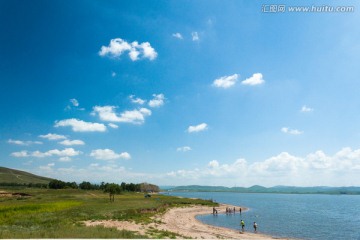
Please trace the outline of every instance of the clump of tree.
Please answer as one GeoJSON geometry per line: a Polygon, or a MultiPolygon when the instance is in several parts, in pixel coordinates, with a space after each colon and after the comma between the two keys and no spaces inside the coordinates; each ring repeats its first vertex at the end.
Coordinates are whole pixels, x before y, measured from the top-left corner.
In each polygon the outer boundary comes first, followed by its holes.
{"type": "Polygon", "coordinates": [[[159,187],[156,185],[151,184],[147,183],[136,184],[132,183],[128,183],[122,182],[121,184],[100,182],[102,183],[100,184],[95,184],[85,181],[84,181],[79,184],[75,182],[66,182],[59,180],[51,180],[47,186],[51,189],[62,189],[67,188],[87,190],[102,190],[102,191],[111,193],[111,197],[113,198],[114,194],[118,194],[122,192],[159,192],[159,187]]]}
{"type": "Polygon", "coordinates": [[[78,186],[76,182],[66,182],[59,180],[54,179],[49,182],[48,187],[51,189],[63,189],[67,188],[76,189],[78,188],[78,186]]]}
{"type": "Polygon", "coordinates": [[[108,183],[103,187],[105,187],[104,190],[105,193],[109,193],[110,202],[114,202],[115,194],[120,194],[121,192],[121,186],[117,184],[113,183],[108,183]]]}
{"type": "Polygon", "coordinates": [[[96,190],[100,189],[99,185],[95,184],[91,184],[90,182],[83,181],[83,182],[79,184],[79,188],[85,190],[96,190]]]}

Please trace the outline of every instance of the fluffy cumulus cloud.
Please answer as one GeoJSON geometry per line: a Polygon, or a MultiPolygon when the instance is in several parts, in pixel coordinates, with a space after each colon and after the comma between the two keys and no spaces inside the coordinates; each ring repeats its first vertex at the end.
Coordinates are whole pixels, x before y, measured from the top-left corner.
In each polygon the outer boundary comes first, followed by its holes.
{"type": "Polygon", "coordinates": [[[233,74],[235,75],[228,76],[224,76],[214,80],[212,85],[215,87],[222,88],[229,88],[233,86],[234,86],[237,81],[239,76],[238,74],[233,74]]]}
{"type": "Polygon", "coordinates": [[[172,36],[178,39],[183,39],[183,36],[179,33],[173,33],[172,36]]]}
{"type": "Polygon", "coordinates": [[[110,149],[97,149],[91,151],[90,156],[96,159],[101,160],[107,160],[126,159],[131,159],[131,158],[130,154],[126,152],[118,153],[117,153],[110,149]]]}
{"type": "Polygon", "coordinates": [[[187,130],[187,132],[191,133],[204,131],[208,129],[208,125],[205,123],[201,123],[201,124],[193,126],[189,126],[187,130]]]}
{"type": "Polygon", "coordinates": [[[249,85],[251,86],[263,84],[266,81],[263,79],[263,75],[260,73],[256,73],[252,75],[253,76],[247,79],[242,81],[241,83],[244,85],[249,85]]]}
{"type": "Polygon", "coordinates": [[[67,119],[59,121],[56,121],[54,126],[57,127],[67,127],[67,126],[71,127],[74,132],[105,132],[107,128],[106,127],[105,125],[101,123],[97,123],[87,122],[73,118],[71,119],[67,119]]]}
{"type": "Polygon", "coordinates": [[[27,146],[35,144],[43,144],[42,142],[38,141],[28,141],[16,140],[10,139],[9,138],[8,143],[22,146],[27,146]]]}
{"type": "Polygon", "coordinates": [[[146,108],[142,108],[134,110],[129,111],[125,111],[119,114],[115,112],[116,108],[115,106],[95,106],[93,109],[93,113],[91,114],[95,115],[98,114],[98,115],[102,121],[115,122],[119,122],[137,124],[143,124],[145,121],[145,117],[150,116],[152,111],[146,108]]]}
{"type": "Polygon", "coordinates": [[[299,135],[303,134],[303,131],[302,131],[295,129],[291,129],[287,127],[283,127],[282,129],[281,127],[281,132],[288,134],[295,135],[299,135]]]}
{"type": "Polygon", "coordinates": [[[54,149],[45,152],[37,151],[31,152],[25,151],[15,152],[11,153],[11,156],[16,157],[35,157],[40,158],[56,156],[63,157],[72,157],[81,154],[81,152],[76,150],[72,148],[66,148],[62,150],[54,149]]]}
{"type": "Polygon", "coordinates": [[[79,145],[85,145],[84,141],[80,140],[69,140],[67,139],[58,143],[66,146],[79,145]]]}
{"type": "Polygon", "coordinates": [[[193,150],[190,148],[192,147],[186,146],[182,146],[184,147],[178,147],[177,150],[179,152],[185,152],[193,150]]]}
{"type": "MultiPolygon", "coordinates": [[[[194,169],[183,169],[175,170],[165,173],[150,174],[146,173],[134,172],[116,164],[115,160],[123,158],[129,158],[131,155],[124,153],[117,153],[109,149],[99,149],[91,151],[91,156],[96,159],[105,160],[97,163],[89,163],[88,167],[77,168],[73,167],[67,168],[55,168],[55,165],[49,166],[45,165],[44,168],[49,167],[47,172],[43,169],[39,170],[41,174],[62,179],[68,179],[72,181],[115,181],[114,177],[121,181],[137,182],[140,179],[157,184],[161,184],[165,181],[171,185],[176,185],[180,182],[185,185],[198,184],[202,185],[247,186],[258,184],[269,187],[279,185],[310,186],[343,186],[360,185],[360,149],[353,149],[346,147],[331,155],[319,150],[304,156],[296,156],[287,152],[283,152],[265,159],[251,162],[241,158],[225,163],[220,160],[212,160],[194,169]]],[[[65,156],[61,156],[59,161],[67,161],[70,159],[65,156]]],[[[24,151],[18,155],[32,155],[28,152],[24,151]]]]}
{"type": "Polygon", "coordinates": [[[360,173],[360,149],[353,150],[347,146],[331,156],[326,154],[320,150],[309,154],[304,157],[295,156],[287,152],[282,152],[277,155],[264,160],[250,163],[243,159],[238,159],[231,163],[227,164],[222,164],[216,160],[212,160],[205,166],[191,170],[180,170],[168,172],[169,181],[181,179],[184,184],[191,184],[193,183],[210,185],[214,184],[219,185],[233,186],[233,184],[244,186],[249,186],[259,184],[267,186],[284,185],[309,186],[329,185],[334,186],[341,186],[360,185],[360,180],[357,175],[360,173]]]}
{"type": "Polygon", "coordinates": [[[164,103],[165,98],[164,94],[153,94],[153,100],[152,98],[149,102],[149,106],[154,108],[155,107],[159,107],[165,104],[164,103]]]}
{"type": "Polygon", "coordinates": [[[107,46],[102,46],[99,52],[100,57],[101,56],[107,56],[116,58],[121,56],[122,54],[127,52],[129,56],[132,61],[136,61],[140,59],[146,59],[153,60],[157,57],[157,53],[153,47],[151,46],[149,42],[144,42],[139,44],[137,41],[130,43],[120,38],[114,38],[116,39],[111,39],[109,45],[107,46]]]}
{"type": "Polygon", "coordinates": [[[303,112],[312,112],[315,110],[312,108],[308,107],[305,105],[303,105],[300,111],[303,112]]]}
{"type": "Polygon", "coordinates": [[[49,140],[59,140],[66,139],[67,137],[63,135],[56,134],[50,133],[49,133],[45,135],[39,135],[40,138],[48,139],[49,140]]]}

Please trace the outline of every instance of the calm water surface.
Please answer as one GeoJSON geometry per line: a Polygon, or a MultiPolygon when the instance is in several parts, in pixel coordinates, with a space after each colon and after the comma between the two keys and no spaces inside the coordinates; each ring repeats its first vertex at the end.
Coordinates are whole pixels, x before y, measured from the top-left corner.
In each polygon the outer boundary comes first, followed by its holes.
{"type": "Polygon", "coordinates": [[[252,223],[256,220],[259,232],[277,237],[288,237],[306,239],[353,239],[360,240],[360,195],[340,195],[282,194],[246,194],[242,193],[200,192],[172,192],[171,195],[194,198],[212,199],[216,202],[248,207],[250,211],[244,212],[240,216],[238,208],[236,214],[227,215],[223,213],[225,209],[219,209],[222,211],[217,216],[209,215],[197,216],[199,220],[207,224],[225,227],[240,230],[239,222],[242,218],[246,224],[246,231],[253,231],[252,223]]]}

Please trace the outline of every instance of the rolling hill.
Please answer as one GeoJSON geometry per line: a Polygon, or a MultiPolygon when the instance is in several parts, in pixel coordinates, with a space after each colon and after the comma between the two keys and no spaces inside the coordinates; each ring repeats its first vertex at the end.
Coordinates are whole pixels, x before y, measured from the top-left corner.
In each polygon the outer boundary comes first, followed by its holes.
{"type": "Polygon", "coordinates": [[[35,184],[39,183],[40,184],[47,184],[53,179],[35,175],[27,172],[8,168],[2,167],[0,167],[0,183],[22,184],[28,184],[30,183],[35,184]]]}

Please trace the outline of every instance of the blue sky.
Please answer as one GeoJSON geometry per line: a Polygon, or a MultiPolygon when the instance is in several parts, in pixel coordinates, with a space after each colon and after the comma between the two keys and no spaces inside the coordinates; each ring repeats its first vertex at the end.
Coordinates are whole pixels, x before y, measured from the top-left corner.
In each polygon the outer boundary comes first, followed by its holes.
{"type": "Polygon", "coordinates": [[[0,6],[0,165],[68,181],[149,182],[161,185],[201,184],[206,185],[247,186],[258,184],[266,186],[283,185],[313,186],[317,185],[340,186],[360,185],[358,175],[360,171],[360,53],[359,4],[355,1],[286,1],[286,12],[269,13],[261,10],[272,5],[284,4],[276,1],[111,1],[1,1],[0,6]],[[351,6],[354,10],[350,12],[289,12],[290,6],[351,6]]]}

